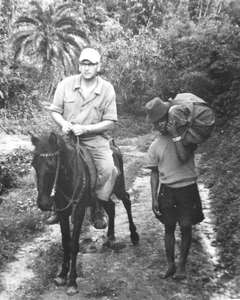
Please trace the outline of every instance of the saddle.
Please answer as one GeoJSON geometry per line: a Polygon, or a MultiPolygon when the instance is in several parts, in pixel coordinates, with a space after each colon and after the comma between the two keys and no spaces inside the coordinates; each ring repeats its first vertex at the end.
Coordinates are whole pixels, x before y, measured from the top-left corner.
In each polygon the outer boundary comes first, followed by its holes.
{"type": "MultiPolygon", "coordinates": [[[[70,145],[71,145],[77,149],[77,152],[80,157],[84,160],[87,166],[89,172],[90,178],[90,185],[92,196],[94,198],[96,197],[92,195],[96,194],[95,193],[94,191],[97,179],[97,171],[95,163],[91,153],[86,146],[81,143],[80,139],[75,137],[72,135],[70,135],[70,145]]],[[[118,176],[122,173],[120,167],[118,158],[121,157],[122,159],[122,154],[120,150],[116,145],[113,139],[112,139],[108,142],[110,142],[110,147],[113,152],[113,155],[114,163],[118,171],[118,176]]],[[[75,213],[76,207],[78,203],[78,201],[73,203],[71,218],[72,223],[74,223],[75,213]]]]}
{"type": "MultiPolygon", "coordinates": [[[[77,141],[74,142],[75,147],[79,146],[79,154],[86,163],[89,171],[90,177],[91,189],[94,189],[96,184],[97,178],[97,171],[95,163],[91,153],[86,146],[82,144],[80,140],[79,141],[79,145],[77,141]]],[[[113,158],[116,169],[117,168],[119,176],[121,173],[118,157],[122,157],[122,154],[119,148],[113,139],[110,139],[110,147],[113,152],[113,158]]]]}

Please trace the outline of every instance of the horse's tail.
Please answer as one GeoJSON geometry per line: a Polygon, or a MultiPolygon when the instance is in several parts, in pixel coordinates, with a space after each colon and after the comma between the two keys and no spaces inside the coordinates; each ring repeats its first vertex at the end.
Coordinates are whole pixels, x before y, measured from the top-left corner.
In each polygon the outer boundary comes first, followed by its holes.
{"type": "Polygon", "coordinates": [[[111,139],[110,142],[110,147],[113,152],[113,156],[116,167],[120,170],[123,175],[123,156],[119,147],[118,147],[113,139],[111,139]]]}
{"type": "Polygon", "coordinates": [[[120,173],[120,174],[117,178],[117,180],[114,188],[114,192],[117,197],[121,199],[122,199],[125,197],[126,193],[125,184],[124,173],[123,160],[123,156],[119,148],[116,144],[114,140],[111,140],[110,143],[110,148],[112,149],[115,166],[119,169],[120,173]]]}

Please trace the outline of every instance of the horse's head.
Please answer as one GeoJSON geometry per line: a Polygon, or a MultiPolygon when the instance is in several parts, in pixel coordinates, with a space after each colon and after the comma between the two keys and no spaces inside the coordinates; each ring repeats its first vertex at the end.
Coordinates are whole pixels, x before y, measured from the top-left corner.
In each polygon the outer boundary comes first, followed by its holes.
{"type": "Polygon", "coordinates": [[[49,134],[51,135],[46,135],[40,138],[38,138],[31,134],[31,139],[32,143],[35,147],[33,154],[32,166],[35,170],[36,174],[36,180],[38,193],[37,202],[38,207],[43,211],[47,211],[52,209],[53,204],[53,198],[54,198],[52,194],[56,180],[58,165],[59,165],[60,149],[59,136],[54,133],[49,134]]]}

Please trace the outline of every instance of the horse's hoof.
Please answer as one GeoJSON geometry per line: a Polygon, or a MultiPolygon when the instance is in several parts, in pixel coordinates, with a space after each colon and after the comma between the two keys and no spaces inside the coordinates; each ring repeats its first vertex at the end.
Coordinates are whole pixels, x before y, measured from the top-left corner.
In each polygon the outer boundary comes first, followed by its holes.
{"type": "Polygon", "coordinates": [[[67,280],[64,276],[64,278],[58,277],[54,279],[54,283],[58,286],[61,286],[66,284],[67,280]]]}
{"type": "Polygon", "coordinates": [[[70,286],[69,288],[68,286],[67,293],[66,291],[67,295],[71,296],[79,292],[78,288],[76,287],[78,286],[70,286]]]}
{"type": "Polygon", "coordinates": [[[140,238],[137,232],[133,233],[131,235],[131,240],[133,244],[133,245],[137,245],[139,242],[140,238]]]}
{"type": "Polygon", "coordinates": [[[114,243],[114,241],[112,240],[108,240],[110,239],[106,240],[104,243],[104,246],[111,249],[114,243]]]}
{"type": "Polygon", "coordinates": [[[113,236],[108,236],[107,238],[106,236],[103,242],[103,246],[110,248],[111,248],[114,243],[115,239],[115,237],[113,236]]]}

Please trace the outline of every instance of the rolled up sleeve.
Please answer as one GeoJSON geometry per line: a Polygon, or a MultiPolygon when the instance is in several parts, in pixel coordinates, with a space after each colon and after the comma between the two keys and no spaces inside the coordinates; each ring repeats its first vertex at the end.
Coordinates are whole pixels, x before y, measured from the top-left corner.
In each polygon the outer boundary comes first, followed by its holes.
{"type": "Polygon", "coordinates": [[[147,155],[146,164],[146,168],[151,168],[149,169],[156,167],[158,167],[158,159],[156,146],[156,142],[155,141],[150,145],[147,155]]]}
{"type": "Polygon", "coordinates": [[[49,108],[50,111],[60,113],[58,114],[63,114],[64,108],[64,87],[62,82],[61,81],[58,85],[56,90],[54,96],[53,102],[49,108]]]}
{"type": "Polygon", "coordinates": [[[116,99],[116,95],[114,89],[112,85],[109,85],[109,86],[106,92],[106,99],[104,111],[103,118],[103,120],[107,120],[116,121],[118,120],[117,115],[116,99]]]}

